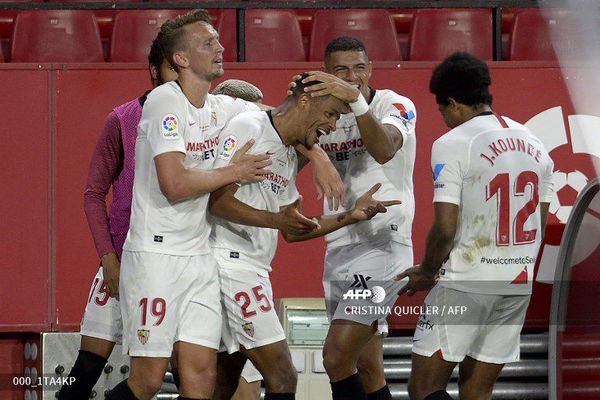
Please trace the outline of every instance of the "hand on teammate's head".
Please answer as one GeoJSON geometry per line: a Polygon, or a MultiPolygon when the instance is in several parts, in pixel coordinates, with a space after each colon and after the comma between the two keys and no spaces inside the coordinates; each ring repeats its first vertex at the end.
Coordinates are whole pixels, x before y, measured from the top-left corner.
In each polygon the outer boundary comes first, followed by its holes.
{"type": "Polygon", "coordinates": [[[333,75],[320,71],[310,71],[307,76],[301,81],[304,83],[316,82],[316,83],[305,88],[304,91],[314,97],[332,95],[347,103],[351,103],[357,101],[361,93],[359,88],[333,75]]]}
{"type": "Polygon", "coordinates": [[[287,96],[292,96],[293,94],[293,90],[297,85],[297,83],[296,82],[300,80],[302,76],[300,75],[295,75],[292,79],[292,80],[288,85],[287,96]]]}

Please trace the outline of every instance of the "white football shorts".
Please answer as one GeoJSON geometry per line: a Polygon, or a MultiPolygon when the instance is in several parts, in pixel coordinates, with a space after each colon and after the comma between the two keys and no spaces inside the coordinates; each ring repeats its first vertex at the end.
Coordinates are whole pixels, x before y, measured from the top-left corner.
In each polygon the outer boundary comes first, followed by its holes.
{"type": "Polygon", "coordinates": [[[388,241],[384,243],[366,242],[326,249],[323,283],[327,310],[329,320],[347,320],[370,326],[377,320],[378,334],[387,334],[388,330],[386,318],[390,313],[398,297],[397,292],[405,283],[394,281],[393,277],[408,268],[413,266],[413,254],[412,247],[392,241],[388,241]]]}
{"type": "MultiPolygon", "coordinates": [[[[222,341],[229,354],[239,351],[241,345],[246,349],[257,348],[280,341],[285,339],[285,335],[277,314],[273,300],[272,288],[269,278],[248,270],[234,270],[227,268],[221,268],[219,272],[223,310],[223,324],[222,341]]],[[[220,258],[218,263],[227,263],[220,258]]]]}
{"type": "Polygon", "coordinates": [[[123,327],[119,302],[116,297],[109,296],[104,282],[102,265],[100,267],[92,283],[83,317],[81,323],[80,331],[81,335],[102,339],[121,344],[123,327]]]}
{"type": "Polygon", "coordinates": [[[520,356],[520,334],[525,318],[530,295],[500,295],[467,293],[444,287],[437,284],[430,292],[424,302],[414,335],[412,351],[427,358],[437,352],[445,360],[451,362],[462,362],[466,356],[487,363],[502,364],[518,361],[520,356]]]}
{"type": "Polygon", "coordinates": [[[250,360],[247,360],[241,373],[241,377],[248,383],[250,383],[259,381],[263,380],[263,377],[250,360]]]}
{"type": "Polygon", "coordinates": [[[137,252],[123,251],[120,281],[120,297],[124,328],[123,341],[123,352],[131,356],[152,357],[170,357],[174,342],[181,341],[218,350],[222,323],[217,264],[212,254],[189,256],[179,256],[147,252],[137,252]]]}

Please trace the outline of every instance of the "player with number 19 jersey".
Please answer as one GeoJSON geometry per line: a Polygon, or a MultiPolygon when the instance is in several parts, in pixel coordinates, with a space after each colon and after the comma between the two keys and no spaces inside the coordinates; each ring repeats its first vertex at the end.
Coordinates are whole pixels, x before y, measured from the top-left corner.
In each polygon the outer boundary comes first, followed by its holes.
{"type": "Polygon", "coordinates": [[[439,285],[465,292],[485,294],[514,295],[531,294],[533,271],[542,239],[539,203],[550,202],[553,191],[552,182],[553,163],[541,141],[524,126],[505,117],[489,112],[484,112],[455,128],[438,139],[433,145],[431,163],[434,181],[434,202],[452,203],[460,207],[458,226],[449,258],[440,271],[439,285]]]}
{"type": "Polygon", "coordinates": [[[232,117],[244,111],[258,109],[254,104],[225,96],[208,94],[203,107],[197,108],[189,101],[179,83],[175,81],[163,84],[149,94],[143,109],[137,135],[132,211],[130,227],[124,247],[120,280],[121,311],[123,318],[123,350],[131,356],[148,357],[170,357],[174,343],[180,341],[217,349],[220,341],[221,321],[217,266],[208,243],[210,228],[207,218],[208,193],[176,201],[169,201],[161,191],[154,158],[164,153],[175,152],[184,154],[183,164],[187,168],[212,169],[215,160],[219,132],[232,117]],[[197,327],[200,320],[204,324],[202,328],[197,327]]]}

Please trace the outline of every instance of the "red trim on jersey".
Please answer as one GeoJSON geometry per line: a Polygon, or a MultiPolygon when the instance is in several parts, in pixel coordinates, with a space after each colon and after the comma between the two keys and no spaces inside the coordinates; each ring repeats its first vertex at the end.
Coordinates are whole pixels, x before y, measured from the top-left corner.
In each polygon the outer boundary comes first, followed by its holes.
{"type": "Polygon", "coordinates": [[[512,284],[527,284],[528,280],[528,275],[527,266],[525,266],[525,267],[521,273],[510,283],[512,284]]]}
{"type": "Polygon", "coordinates": [[[503,128],[509,128],[509,127],[505,120],[498,114],[494,112],[493,113],[493,114],[497,119],[503,128]]]}

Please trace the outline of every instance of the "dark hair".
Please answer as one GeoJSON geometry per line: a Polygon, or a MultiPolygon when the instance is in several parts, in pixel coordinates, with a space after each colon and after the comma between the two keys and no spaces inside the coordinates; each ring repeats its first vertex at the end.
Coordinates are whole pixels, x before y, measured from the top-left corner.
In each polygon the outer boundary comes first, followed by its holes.
{"type": "Polygon", "coordinates": [[[177,51],[182,50],[187,48],[187,43],[185,40],[185,26],[198,22],[204,22],[210,25],[213,25],[211,19],[207,11],[203,9],[197,9],[199,10],[194,10],[166,21],[161,27],[157,38],[163,51],[164,56],[176,72],[179,72],[178,66],[173,62],[173,54],[177,51]]]}
{"type": "Polygon", "coordinates": [[[161,75],[161,66],[164,59],[164,55],[161,47],[157,37],[153,40],[148,57],[148,61],[149,65],[155,67],[158,75],[156,80],[151,77],[152,83],[155,86],[163,83],[163,78],[161,75]]]}
{"type": "Polygon", "coordinates": [[[367,54],[366,49],[363,43],[358,39],[352,37],[345,36],[339,37],[332,40],[327,44],[325,51],[325,59],[334,52],[343,51],[361,51],[367,54]]]}
{"type": "Polygon", "coordinates": [[[303,83],[302,80],[309,76],[309,73],[305,72],[300,75],[300,78],[295,81],[296,86],[292,88],[292,95],[295,99],[306,93],[304,90],[305,88],[321,83],[321,81],[315,80],[317,81],[312,81],[307,83],[303,83]]]}
{"type": "Polygon", "coordinates": [[[430,82],[429,87],[430,92],[436,96],[436,101],[438,104],[447,105],[449,97],[460,103],[469,106],[480,104],[492,105],[492,96],[489,92],[489,87],[491,80],[487,64],[483,61],[469,53],[465,52],[457,52],[448,57],[434,69],[430,82]]]}

